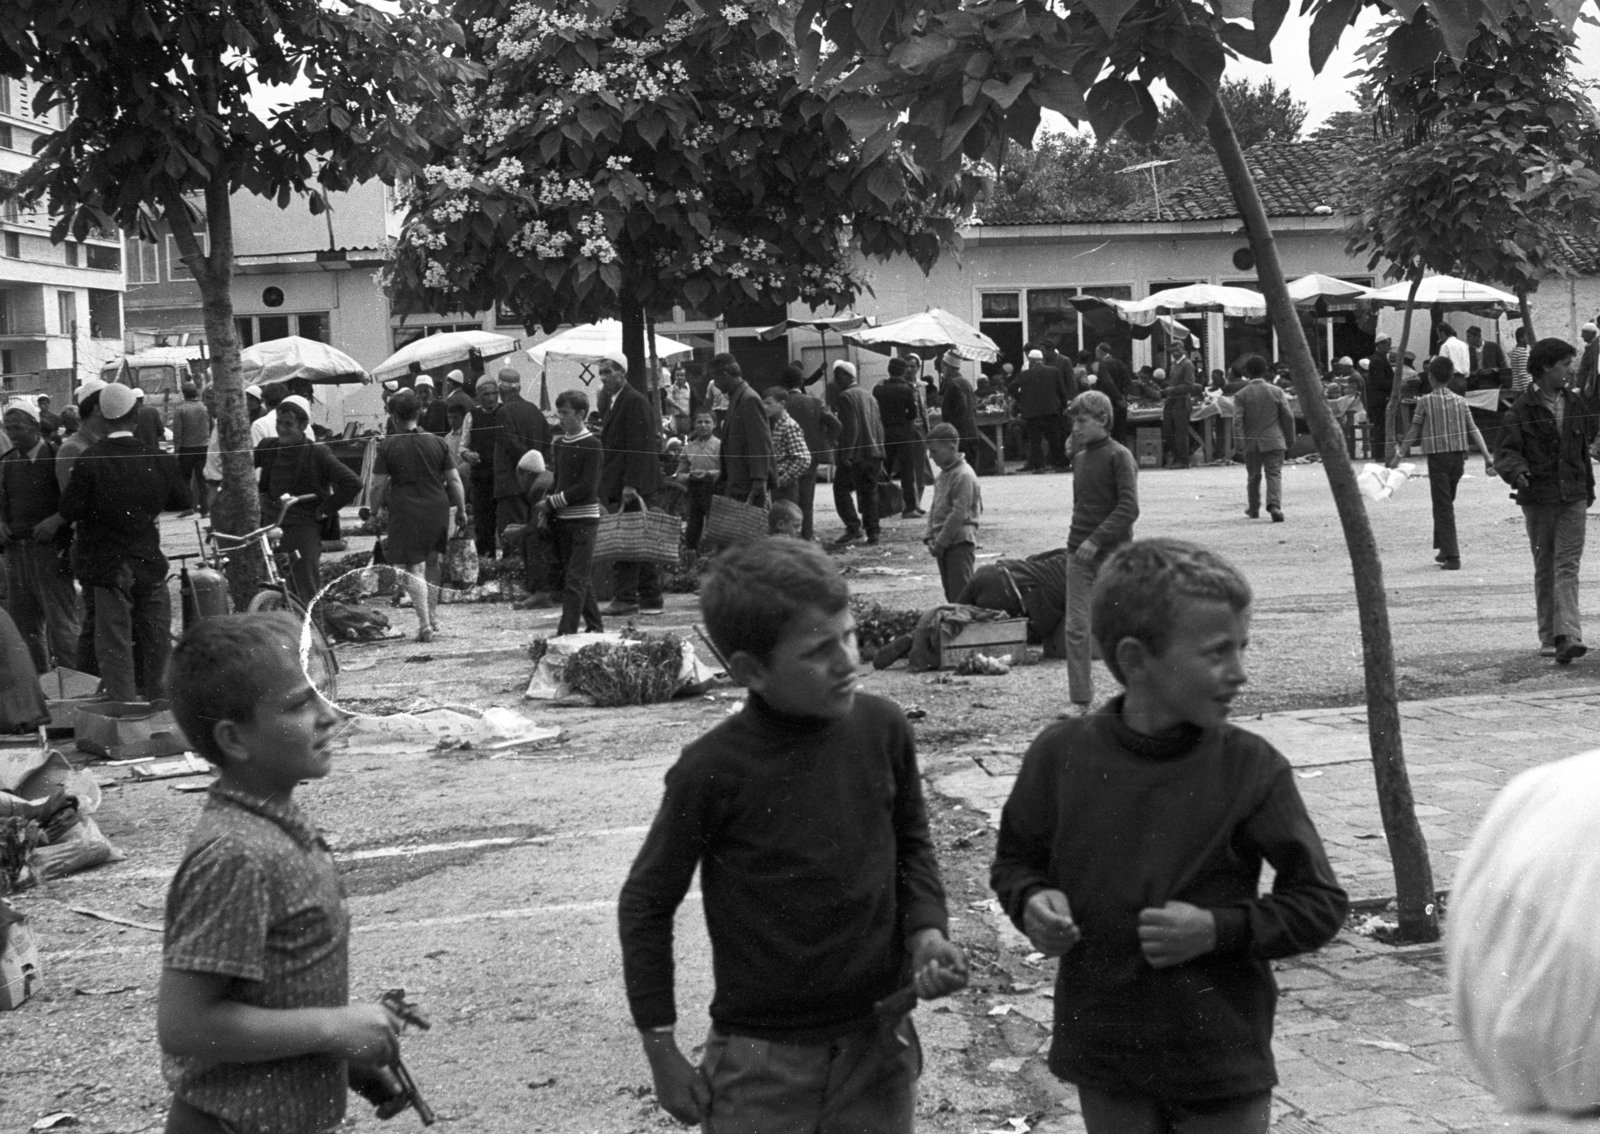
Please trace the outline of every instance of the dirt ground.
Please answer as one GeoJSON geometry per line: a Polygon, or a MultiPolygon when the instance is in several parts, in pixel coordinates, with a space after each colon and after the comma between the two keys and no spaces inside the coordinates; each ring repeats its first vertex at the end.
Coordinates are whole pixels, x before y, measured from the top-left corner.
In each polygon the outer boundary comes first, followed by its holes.
{"type": "MultiPolygon", "coordinates": [[[[405,1039],[405,1058],[445,1125],[473,1131],[641,1131],[675,1126],[656,1109],[622,992],[613,901],[659,799],[661,778],[682,745],[737,708],[741,695],[727,686],[665,705],[630,709],[558,708],[523,701],[530,639],[554,632],[555,614],[484,604],[446,607],[439,640],[341,648],[340,702],[351,711],[380,714],[440,707],[508,707],[563,730],[561,742],[490,758],[478,752],[435,753],[426,740],[386,744],[352,731],[330,777],[298,793],[341,857],[353,918],[352,995],[363,999],[400,985],[433,1016],[433,1031],[405,1039]]],[[[92,919],[73,910],[92,909],[159,927],[167,882],[204,796],[177,790],[190,781],[128,782],[120,769],[99,769],[106,796],[98,819],[127,859],[21,896],[44,954],[44,989],[0,1027],[0,1123],[17,1131],[55,1110],[70,1110],[94,1134],[159,1130],[166,1102],[153,1028],[160,934],[92,919]]],[[[1286,708],[1359,703],[1361,657],[1350,569],[1320,466],[1286,468],[1286,524],[1244,518],[1242,468],[1210,468],[1144,475],[1138,535],[1182,535],[1222,550],[1247,572],[1256,590],[1251,682],[1237,711],[1240,717],[1286,708]]],[[[1475,461],[1459,502],[1464,570],[1442,574],[1432,562],[1426,480],[1370,510],[1382,549],[1404,697],[1595,685],[1593,664],[1558,669],[1536,655],[1529,558],[1519,512],[1475,461]]],[[[1040,1020],[989,1014],[995,997],[1049,982],[1050,972],[1030,965],[992,906],[986,880],[993,839],[983,817],[935,797],[933,818],[956,936],[974,960],[973,988],[916,1014],[927,1054],[918,1125],[929,1132],[991,1130],[1045,1111],[1064,1088],[1021,1063],[1047,1036],[1040,1020]]],[[[928,775],[982,763],[986,753],[1016,753],[1065,706],[1065,671],[1052,661],[989,679],[862,669],[862,686],[924,713],[916,722],[920,758],[928,775]]],[[[982,556],[1024,554],[1063,544],[1072,500],[1069,476],[986,477],[982,556]]],[[[918,522],[887,519],[884,544],[839,555],[854,590],[897,608],[937,602],[937,572],[921,547],[918,522]]],[[[678,918],[680,1040],[689,1048],[703,1035],[710,982],[703,921],[692,897],[678,918]]],[[[670,596],[667,614],[647,627],[692,634],[693,596],[670,596]]],[[[376,1129],[367,1105],[352,1097],[350,1127],[376,1129]]],[[[838,534],[821,492],[819,535],[838,534]]],[[[1097,666],[1097,694],[1112,692],[1109,676],[1097,666]]],[[[187,549],[174,521],[168,551],[187,549]]],[[[410,612],[390,609],[397,626],[411,629],[410,612]]]]}

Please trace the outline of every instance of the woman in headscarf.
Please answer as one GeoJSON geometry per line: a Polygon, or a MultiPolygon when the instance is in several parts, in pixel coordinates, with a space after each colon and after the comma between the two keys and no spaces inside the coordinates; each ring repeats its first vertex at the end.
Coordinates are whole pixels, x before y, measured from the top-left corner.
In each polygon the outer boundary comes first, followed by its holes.
{"type": "Polygon", "coordinates": [[[401,578],[418,618],[418,642],[432,641],[437,629],[437,580],[441,555],[446,551],[453,506],[458,530],[466,532],[466,496],[449,446],[443,438],[418,428],[422,408],[419,398],[407,389],[392,396],[388,406],[395,428],[378,446],[373,472],[372,507],[381,514],[386,507],[385,560],[404,573],[401,578]]]}
{"type": "Polygon", "coordinates": [[[1600,750],[1596,750],[1535,768],[1516,777],[1491,805],[1460,866],[1450,898],[1446,945],[1457,1025],[1469,1054],[1504,1107],[1514,1113],[1535,1116],[1529,1130],[1567,1130],[1569,1119],[1592,1119],[1600,1110],[1600,847],[1595,835],[1595,816],[1600,813],[1600,750]]]}
{"type": "Polygon", "coordinates": [[[281,522],[283,535],[279,546],[289,559],[289,584],[293,593],[309,609],[320,587],[320,565],[323,523],[330,516],[334,516],[361,491],[360,477],[336,458],[327,445],[309,440],[310,405],[302,396],[289,395],[279,403],[275,418],[276,436],[260,442],[254,452],[255,465],[261,472],[262,512],[263,522],[276,518],[282,497],[312,496],[315,500],[292,505],[281,522]]]}

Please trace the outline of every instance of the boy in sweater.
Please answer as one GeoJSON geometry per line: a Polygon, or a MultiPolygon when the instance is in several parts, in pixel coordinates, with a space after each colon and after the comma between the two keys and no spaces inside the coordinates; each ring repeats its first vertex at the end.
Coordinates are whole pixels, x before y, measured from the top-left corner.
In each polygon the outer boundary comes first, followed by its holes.
{"type": "Polygon", "coordinates": [[[582,391],[568,390],[557,396],[556,409],[562,432],[552,444],[555,486],[539,505],[552,529],[555,543],[551,587],[564,595],[558,636],[578,632],[580,620],[586,630],[600,632],[604,626],[590,582],[593,550],[599,521],[599,491],[603,453],[601,443],[587,428],[588,398],[582,391]]]}
{"type": "Polygon", "coordinates": [[[619,915],[626,988],[662,1107],[681,1123],[702,1123],[707,1134],[831,1130],[910,1134],[921,1054],[901,992],[934,999],[965,987],[967,962],[948,939],[944,894],[929,834],[911,730],[894,703],[856,691],[855,629],[844,581],[823,551],[801,540],[767,539],[728,549],[713,562],[699,592],[706,625],[733,678],[750,691],[743,709],[688,746],[667,774],[664,800],[620,896],[619,915]],[[674,1039],[673,919],[698,867],[716,985],[703,1064],[692,1067],[674,1039]]]}
{"type": "Polygon", "coordinates": [[[1397,452],[1385,462],[1390,469],[1399,464],[1401,450],[1406,452],[1419,437],[1427,461],[1433,521],[1433,545],[1437,553],[1435,559],[1443,570],[1460,570],[1460,556],[1455,519],[1454,504],[1469,445],[1484,454],[1486,475],[1493,475],[1493,457],[1472,417],[1467,401],[1449,387],[1455,373],[1452,361],[1442,355],[1433,359],[1427,368],[1432,391],[1418,400],[1411,425],[1397,452]]]}
{"type": "Polygon", "coordinates": [[[1130,451],[1109,436],[1115,413],[1110,398],[1096,390],[1079,394],[1069,406],[1073,420],[1073,461],[1074,499],[1067,546],[1067,604],[1064,633],[1070,698],[1076,712],[1088,712],[1093,692],[1090,639],[1090,597],[1100,565],[1112,551],[1131,540],[1133,525],[1139,514],[1137,491],[1137,463],[1130,451]]]}
{"type": "Polygon", "coordinates": [[[1267,741],[1226,723],[1232,701],[1244,684],[1251,600],[1250,586],[1232,566],[1203,548],[1174,539],[1135,542],[1108,561],[1095,590],[1093,614],[1097,643],[1125,692],[1091,715],[1051,725],[1031,745],[1003,813],[991,883],[1012,921],[1047,955],[1059,957],[1050,1070],[1076,1085],[1088,1134],[1167,1134],[1170,1130],[1267,1134],[1275,1072],[1270,1046],[1276,990],[1268,961],[1318,948],[1336,934],[1348,906],[1301,799],[1289,763],[1267,741]],[[1263,860],[1276,870],[1270,894],[1258,893],[1263,860]]]}
{"type": "Polygon", "coordinates": [[[954,426],[942,422],[931,430],[926,440],[928,454],[941,470],[936,482],[924,543],[937,561],[946,601],[955,604],[974,573],[975,543],[983,507],[981,490],[976,476],[959,450],[960,434],[954,426]]]}

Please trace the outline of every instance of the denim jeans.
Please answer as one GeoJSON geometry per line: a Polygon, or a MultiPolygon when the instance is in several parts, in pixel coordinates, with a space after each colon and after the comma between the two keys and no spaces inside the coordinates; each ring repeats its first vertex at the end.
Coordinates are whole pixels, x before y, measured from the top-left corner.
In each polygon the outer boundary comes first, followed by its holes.
{"type": "Polygon", "coordinates": [[[153,701],[164,695],[166,670],[171,646],[171,609],[166,580],[145,583],[136,579],[131,568],[124,565],[115,587],[96,586],[94,600],[96,653],[106,694],[114,701],[153,701]]]}
{"type": "Polygon", "coordinates": [[[1281,449],[1264,451],[1248,441],[1244,448],[1247,477],[1247,505],[1250,511],[1257,512],[1261,508],[1260,488],[1263,471],[1266,479],[1266,505],[1269,510],[1281,509],[1281,482],[1282,468],[1285,452],[1281,449]]]}
{"type": "Polygon", "coordinates": [[[1587,502],[1581,500],[1565,504],[1523,505],[1523,511],[1535,567],[1535,590],[1539,640],[1542,646],[1553,645],[1558,636],[1574,642],[1582,642],[1579,606],[1579,572],[1585,539],[1587,502]]]}

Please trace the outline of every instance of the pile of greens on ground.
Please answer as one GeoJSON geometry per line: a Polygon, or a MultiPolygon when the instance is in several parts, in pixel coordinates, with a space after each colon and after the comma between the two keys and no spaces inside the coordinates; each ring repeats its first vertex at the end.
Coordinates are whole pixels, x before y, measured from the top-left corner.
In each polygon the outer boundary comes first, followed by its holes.
{"type": "Polygon", "coordinates": [[[669,634],[653,639],[596,643],[582,648],[567,660],[563,673],[565,682],[576,692],[591,696],[602,707],[656,703],[670,700],[679,688],[682,665],[682,644],[677,636],[669,634]]]}
{"type": "Polygon", "coordinates": [[[869,657],[884,645],[899,635],[912,633],[923,611],[888,608],[875,601],[853,595],[850,599],[850,608],[855,618],[858,649],[863,657],[869,657]]]}

